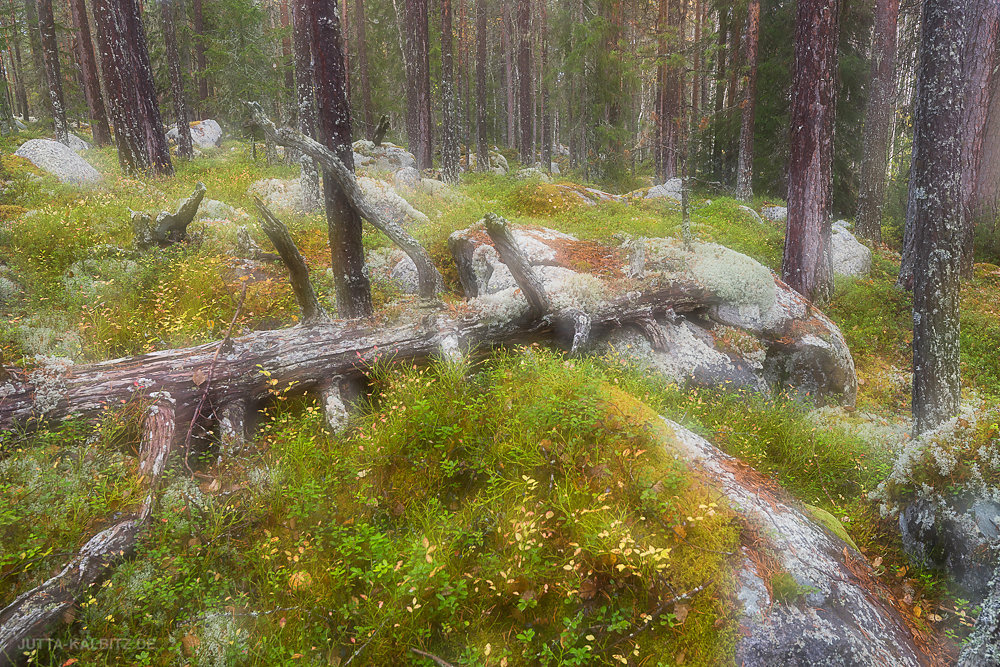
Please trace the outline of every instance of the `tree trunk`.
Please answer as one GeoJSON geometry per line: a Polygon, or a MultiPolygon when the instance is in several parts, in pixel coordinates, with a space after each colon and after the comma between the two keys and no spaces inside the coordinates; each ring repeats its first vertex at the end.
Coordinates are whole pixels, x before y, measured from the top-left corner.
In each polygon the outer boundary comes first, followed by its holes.
{"type": "Polygon", "coordinates": [[[954,94],[954,86],[962,80],[962,56],[966,38],[962,0],[925,0],[914,130],[914,172],[912,176],[916,191],[914,216],[913,389],[912,405],[915,434],[929,430],[958,413],[960,394],[959,337],[959,270],[963,233],[963,192],[962,188],[963,118],[962,99],[954,94]]]}
{"type": "MultiPolygon", "coordinates": [[[[2,57],[2,52],[0,52],[0,135],[5,137],[14,133],[17,129],[14,120],[13,97],[10,93],[10,86],[7,75],[7,69],[2,57]]],[[[0,155],[0,164],[2,164],[2,155],[0,155]]]]}
{"type": "Polygon", "coordinates": [[[514,71],[513,40],[509,7],[507,3],[502,3],[501,34],[501,48],[504,54],[504,76],[506,99],[505,113],[506,125],[506,146],[512,149],[518,147],[519,143],[516,134],[516,91],[514,71]]]}
{"type": "Polygon", "coordinates": [[[358,65],[360,78],[361,100],[366,133],[372,132],[375,128],[374,110],[372,105],[370,79],[368,60],[365,11],[364,0],[355,0],[355,15],[354,19],[356,27],[358,65]]]}
{"type": "Polygon", "coordinates": [[[877,243],[881,243],[881,222],[885,196],[890,127],[896,107],[895,74],[894,67],[895,61],[899,0],[877,0],[875,4],[874,31],[871,51],[872,55],[871,72],[862,143],[863,147],[858,204],[855,226],[858,235],[877,243]]]}
{"type": "Polygon", "coordinates": [[[968,37],[963,59],[963,69],[961,80],[965,92],[960,96],[963,101],[962,160],[962,174],[961,179],[964,228],[962,247],[961,274],[968,279],[972,277],[974,254],[975,188],[982,161],[985,130],[991,102],[992,82],[1000,20],[1000,4],[995,0],[976,0],[967,4],[968,15],[966,21],[968,37]]]}
{"type": "MultiPolygon", "coordinates": [[[[294,52],[298,130],[306,136],[315,138],[316,113],[313,86],[314,77],[311,46],[312,40],[312,29],[308,21],[309,11],[305,0],[292,0],[293,46],[294,52]]],[[[310,212],[318,209],[320,205],[320,187],[318,166],[313,158],[303,153],[299,158],[301,170],[300,179],[303,199],[301,205],[303,211],[310,212]]]]}
{"type": "Polygon", "coordinates": [[[12,61],[16,79],[15,90],[18,107],[23,120],[27,122],[30,116],[25,83],[25,72],[22,60],[20,44],[21,42],[21,34],[12,0],[11,3],[11,23],[14,33],[11,38],[12,50],[12,61]]]}
{"type": "Polygon", "coordinates": [[[749,0],[744,47],[744,54],[747,70],[743,99],[741,103],[742,109],[741,128],[737,174],[737,183],[736,198],[745,202],[752,201],[753,156],[758,52],[760,20],[760,0],[749,0]]]}
{"type": "Polygon", "coordinates": [[[476,96],[477,118],[477,168],[481,171],[489,171],[490,165],[486,115],[487,95],[487,82],[486,78],[487,60],[487,13],[486,0],[476,0],[477,5],[476,26],[476,96]]]}
{"type": "Polygon", "coordinates": [[[517,76],[519,95],[519,159],[524,165],[531,166],[535,162],[532,147],[533,125],[533,100],[531,54],[531,0],[517,0],[517,27],[519,42],[517,54],[517,76]]]}
{"type": "Polygon", "coordinates": [[[202,0],[192,0],[192,24],[198,92],[199,108],[203,119],[206,112],[206,105],[208,98],[208,83],[206,71],[205,34],[202,0]]]}
{"type": "Polygon", "coordinates": [[[77,33],[77,50],[84,92],[88,107],[94,144],[100,146],[111,144],[112,140],[108,119],[101,91],[85,0],[70,0],[70,5],[74,27],[77,33]]]}
{"type": "Polygon", "coordinates": [[[39,0],[38,9],[38,22],[50,103],[56,140],[68,145],[69,130],[67,122],[59,59],[59,51],[55,33],[55,26],[51,0],[39,0]]]}
{"type": "Polygon", "coordinates": [[[282,30],[281,48],[282,50],[282,61],[281,68],[284,73],[284,89],[285,94],[295,96],[295,88],[292,46],[292,40],[290,28],[290,17],[289,0],[280,0],[279,5],[279,14],[282,30]]]}
{"type": "Polygon", "coordinates": [[[788,195],[788,212],[782,272],[783,278],[792,288],[813,301],[824,302],[832,295],[833,277],[830,253],[833,138],[836,94],[838,26],[838,0],[800,0],[797,6],[795,34],[795,68],[792,84],[790,155],[788,195]]]}
{"type": "Polygon", "coordinates": [[[727,50],[728,23],[729,17],[733,10],[728,7],[720,7],[719,12],[719,21],[718,40],[716,54],[717,60],[713,126],[715,130],[712,147],[712,169],[716,179],[724,182],[723,168],[722,141],[720,134],[725,107],[726,62],[727,50]]]}
{"type": "Polygon", "coordinates": [[[114,0],[122,4],[121,15],[124,21],[130,54],[133,64],[133,78],[132,85],[135,103],[139,111],[139,116],[148,158],[153,172],[160,175],[173,175],[173,168],[159,108],[152,69],[149,58],[148,43],[138,0],[114,0]]]}
{"type": "MultiPolygon", "coordinates": [[[[43,49],[40,35],[37,0],[24,0],[25,21],[29,39],[29,43],[36,82],[36,90],[48,91],[49,87],[43,53],[43,49]]],[[[43,113],[39,113],[40,118],[43,113]]]]}
{"type": "Polygon", "coordinates": [[[540,0],[539,5],[541,25],[540,70],[541,103],[542,107],[542,130],[541,163],[544,171],[550,172],[552,165],[552,114],[550,108],[550,99],[548,78],[548,46],[547,13],[546,0],[540,0]]]}
{"type": "MultiPolygon", "coordinates": [[[[322,143],[335,153],[349,170],[354,170],[350,109],[347,98],[345,63],[342,50],[343,39],[335,4],[327,0],[306,0],[312,31],[315,87],[318,110],[318,128],[322,143]]],[[[369,281],[365,273],[361,218],[350,204],[344,191],[328,173],[324,178],[324,196],[331,252],[338,313],[345,318],[369,317],[373,311],[369,281]]]]}
{"type": "Polygon", "coordinates": [[[163,28],[167,58],[178,133],[178,144],[177,153],[180,158],[193,159],[193,150],[188,110],[186,103],[176,36],[175,24],[176,18],[173,3],[177,0],[161,0],[161,5],[163,28]]]}
{"type": "Polygon", "coordinates": [[[457,106],[455,91],[453,43],[453,21],[451,0],[441,0],[441,81],[442,103],[442,157],[443,177],[446,182],[457,182],[459,175],[460,165],[458,129],[457,106]]]}
{"type": "Polygon", "coordinates": [[[433,165],[433,156],[429,50],[428,19],[428,0],[405,0],[407,59],[409,63],[407,68],[408,98],[407,121],[410,149],[415,155],[418,169],[430,169],[433,165]]]}
{"type": "Polygon", "coordinates": [[[996,232],[996,223],[1000,209],[1000,102],[1000,71],[994,73],[991,83],[991,101],[986,126],[984,130],[982,151],[975,189],[975,194],[972,209],[977,222],[984,224],[990,222],[992,232],[996,232]]]}
{"type": "Polygon", "coordinates": [[[146,172],[150,164],[134,92],[136,76],[120,2],[116,0],[93,0],[93,13],[98,40],[99,52],[105,87],[107,93],[110,118],[113,125],[119,162],[123,171],[131,175],[140,175],[146,172]]]}

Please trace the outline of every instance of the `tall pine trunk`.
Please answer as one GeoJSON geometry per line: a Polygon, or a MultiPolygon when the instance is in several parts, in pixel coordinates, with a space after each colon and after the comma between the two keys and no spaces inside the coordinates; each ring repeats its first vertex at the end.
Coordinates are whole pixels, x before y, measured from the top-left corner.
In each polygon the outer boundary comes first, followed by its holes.
{"type": "Polygon", "coordinates": [[[825,302],[832,295],[833,277],[830,253],[831,223],[833,139],[836,95],[838,24],[838,0],[798,0],[795,29],[795,61],[792,88],[788,212],[782,272],[782,279],[801,294],[814,301],[825,302]]]}
{"type": "Polygon", "coordinates": [[[457,182],[459,175],[459,140],[457,132],[457,102],[455,92],[453,42],[453,21],[451,0],[441,0],[441,81],[442,103],[442,164],[444,181],[457,182]]]}
{"type": "Polygon", "coordinates": [[[55,33],[55,26],[51,0],[38,0],[38,23],[43,57],[55,135],[58,141],[67,144],[69,132],[65,108],[59,59],[59,51],[55,33]]]}
{"type": "Polygon", "coordinates": [[[519,145],[516,130],[516,90],[514,70],[513,41],[509,8],[508,3],[502,3],[501,34],[501,48],[504,54],[504,64],[506,139],[507,148],[515,148],[519,145]]]}
{"type": "Polygon", "coordinates": [[[531,52],[531,0],[518,0],[517,7],[517,26],[519,41],[517,60],[517,75],[519,95],[519,160],[526,165],[533,165],[534,161],[532,146],[533,126],[533,102],[531,52]]]}
{"type": "Polygon", "coordinates": [[[991,233],[995,234],[997,219],[1000,214],[1000,102],[1000,71],[996,71],[991,82],[991,103],[983,136],[982,152],[976,182],[972,212],[979,224],[990,224],[991,233]]]}
{"type": "Polygon", "coordinates": [[[962,179],[963,124],[962,99],[954,94],[954,87],[962,78],[962,47],[965,41],[964,9],[962,0],[924,0],[924,22],[922,30],[914,131],[913,181],[917,192],[913,222],[914,249],[913,354],[914,377],[912,406],[915,433],[925,432],[958,413],[960,399],[959,330],[959,269],[963,232],[962,179]]]}
{"type": "Polygon", "coordinates": [[[357,53],[360,83],[361,102],[366,134],[370,133],[375,129],[374,110],[372,105],[367,43],[365,9],[364,0],[356,0],[354,21],[356,26],[357,53]]]}
{"type": "Polygon", "coordinates": [[[15,95],[19,112],[25,122],[28,122],[30,116],[25,81],[25,72],[22,60],[20,44],[21,42],[21,31],[18,25],[18,21],[11,2],[11,20],[14,34],[12,36],[10,41],[12,49],[12,53],[11,57],[15,78],[15,95]]]}
{"type": "Polygon", "coordinates": [[[550,106],[550,98],[548,76],[548,28],[546,0],[539,0],[541,45],[540,50],[540,78],[542,117],[542,131],[541,160],[543,168],[546,172],[550,172],[552,164],[552,148],[553,142],[552,129],[552,114],[550,106]]]}
{"type": "MultiPolygon", "coordinates": [[[[314,78],[312,56],[312,30],[309,21],[309,11],[306,0],[292,0],[293,49],[296,90],[296,114],[299,132],[314,139],[316,121],[315,100],[313,86],[314,78]]],[[[300,180],[302,195],[301,208],[307,212],[315,211],[320,205],[320,194],[319,171],[316,162],[309,156],[302,154],[299,158],[301,171],[300,180]]]]}
{"type": "Polygon", "coordinates": [[[715,92],[713,125],[715,129],[712,145],[712,172],[720,182],[724,180],[722,161],[723,157],[722,150],[723,144],[720,130],[722,130],[725,107],[726,69],[728,26],[729,17],[733,13],[733,9],[723,6],[719,10],[719,25],[716,55],[717,61],[715,85],[715,92]]]}
{"type": "Polygon", "coordinates": [[[166,53],[178,132],[178,156],[188,159],[193,158],[193,150],[189,118],[185,95],[176,36],[176,15],[174,5],[175,0],[160,0],[166,53]]]}
{"type": "Polygon", "coordinates": [[[150,165],[154,173],[162,175],[173,175],[173,167],[158,104],[152,69],[149,58],[148,43],[138,0],[118,0],[124,6],[121,14],[124,18],[133,67],[134,80],[133,85],[135,103],[140,111],[139,116],[150,165]]]}
{"type": "Polygon", "coordinates": [[[759,33],[760,25],[760,0],[749,0],[746,28],[744,39],[744,55],[747,71],[743,98],[741,104],[742,108],[741,127],[737,173],[737,181],[736,198],[749,203],[753,196],[752,187],[754,147],[754,136],[759,33]]]}
{"type": "MultiPolygon", "coordinates": [[[[39,28],[38,9],[36,0],[24,0],[25,16],[25,21],[29,39],[29,43],[37,90],[48,91],[49,89],[39,28]]],[[[39,116],[44,115],[39,112],[39,116]]]]}
{"type": "MultiPolygon", "coordinates": [[[[342,47],[343,37],[335,0],[305,0],[309,11],[308,18],[311,25],[315,88],[318,110],[318,126],[321,142],[335,153],[349,170],[354,170],[351,118],[346,89],[347,75],[342,47]]],[[[365,273],[364,251],[362,244],[362,220],[332,176],[324,178],[324,194],[338,315],[345,318],[369,317],[373,310],[369,280],[365,273]]]]}
{"type": "Polygon", "coordinates": [[[85,0],[70,0],[70,5],[74,27],[77,33],[77,50],[85,96],[91,121],[91,129],[95,146],[108,145],[112,141],[107,114],[102,95],[86,8],[85,0]]]}
{"type": "Polygon", "coordinates": [[[433,135],[431,109],[428,18],[428,0],[405,0],[407,57],[409,61],[408,70],[408,95],[407,126],[410,149],[415,155],[418,169],[430,169],[433,165],[433,135]]]}
{"type": "Polygon", "coordinates": [[[997,39],[1000,20],[1000,4],[995,0],[972,0],[968,5],[969,13],[967,19],[968,39],[964,54],[961,80],[964,86],[963,103],[963,138],[961,186],[964,221],[961,272],[964,277],[971,278],[973,269],[976,184],[982,163],[984,140],[989,109],[996,101],[991,101],[993,72],[996,62],[997,39]]]}
{"type": "Polygon", "coordinates": [[[202,0],[192,0],[192,24],[198,94],[199,110],[203,116],[207,113],[205,108],[208,98],[208,89],[205,37],[204,17],[202,0]]]}
{"type": "Polygon", "coordinates": [[[899,7],[899,0],[876,0],[870,83],[865,116],[862,145],[864,151],[861,165],[860,186],[855,228],[859,236],[881,243],[881,221],[886,189],[889,142],[889,132],[896,104],[895,75],[894,71],[899,7]]]}
{"type": "Polygon", "coordinates": [[[476,96],[477,118],[477,168],[481,171],[489,171],[490,167],[486,114],[487,96],[487,11],[486,0],[476,0],[476,96]]]}

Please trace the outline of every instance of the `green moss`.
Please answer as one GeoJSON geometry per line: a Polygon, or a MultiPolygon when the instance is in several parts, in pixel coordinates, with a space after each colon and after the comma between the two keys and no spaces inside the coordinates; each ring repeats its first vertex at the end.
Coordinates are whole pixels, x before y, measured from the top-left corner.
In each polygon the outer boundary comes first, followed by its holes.
{"type": "Polygon", "coordinates": [[[842,540],[850,545],[856,550],[859,549],[857,545],[847,532],[839,519],[829,512],[821,508],[805,503],[805,507],[813,517],[817,521],[829,529],[835,535],[842,540]]]}

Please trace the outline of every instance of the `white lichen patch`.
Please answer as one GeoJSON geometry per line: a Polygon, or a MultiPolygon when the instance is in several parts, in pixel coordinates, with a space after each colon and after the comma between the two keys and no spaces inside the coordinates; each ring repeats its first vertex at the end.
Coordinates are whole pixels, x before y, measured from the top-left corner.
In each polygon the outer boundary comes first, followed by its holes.
{"type": "Polygon", "coordinates": [[[776,292],[773,277],[768,269],[752,258],[717,244],[695,242],[689,252],[678,239],[645,239],[646,269],[673,273],[685,274],[727,304],[737,307],[749,307],[760,313],[769,312],[775,304],[776,292]]]}
{"type": "Polygon", "coordinates": [[[37,366],[29,375],[29,382],[35,387],[34,408],[37,413],[44,414],[56,407],[63,398],[67,390],[65,375],[68,370],[73,364],[73,360],[62,357],[46,356],[36,356],[34,360],[37,366]]]}

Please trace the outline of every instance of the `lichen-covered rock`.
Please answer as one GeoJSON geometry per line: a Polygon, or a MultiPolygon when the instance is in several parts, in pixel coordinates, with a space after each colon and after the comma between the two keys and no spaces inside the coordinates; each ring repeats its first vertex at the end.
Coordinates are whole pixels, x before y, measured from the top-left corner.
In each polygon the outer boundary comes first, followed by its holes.
{"type": "MultiPolygon", "coordinates": [[[[219,200],[210,199],[204,198],[201,203],[194,218],[194,221],[235,221],[247,219],[249,215],[241,209],[237,209],[219,200]]],[[[178,205],[184,201],[184,199],[178,200],[178,205]]]]}
{"type": "Polygon", "coordinates": [[[32,139],[24,143],[15,151],[15,155],[26,158],[39,168],[53,175],[61,182],[81,186],[90,186],[100,183],[104,177],[92,166],[70,148],[59,142],[43,139],[32,139]]]}
{"type": "Polygon", "coordinates": [[[389,142],[382,142],[378,147],[368,140],[359,140],[353,143],[353,149],[355,153],[355,166],[371,168],[380,171],[397,172],[401,169],[409,167],[416,168],[415,156],[401,147],[389,142]]]}
{"type": "Polygon", "coordinates": [[[747,524],[754,528],[760,539],[743,547],[734,597],[740,611],[740,626],[736,646],[736,663],[750,667],[767,667],[799,665],[886,665],[915,666],[925,664],[925,656],[903,618],[890,602],[892,593],[876,581],[864,557],[811,515],[807,509],[771,485],[761,483],[761,477],[696,434],[674,422],[663,420],[667,428],[662,434],[663,442],[720,491],[747,524]]]}
{"type": "Polygon", "coordinates": [[[831,245],[831,251],[834,274],[855,277],[866,276],[870,272],[872,263],[872,251],[864,245],[848,230],[846,221],[841,220],[834,223],[832,228],[831,245]]]}
{"type": "Polygon", "coordinates": [[[777,206],[764,206],[761,211],[761,216],[765,219],[775,222],[785,222],[787,219],[787,207],[777,206]]]}
{"type": "Polygon", "coordinates": [[[393,177],[393,181],[396,188],[408,191],[415,191],[420,187],[421,179],[419,171],[413,167],[404,167],[396,172],[393,177]]]}
{"type": "Polygon", "coordinates": [[[92,146],[83,139],[73,133],[69,133],[68,138],[65,144],[74,151],[78,153],[90,149],[92,146]]]}
{"type": "Polygon", "coordinates": [[[1000,665],[1000,573],[997,573],[991,585],[989,595],[984,601],[973,631],[967,639],[958,661],[958,667],[981,667],[989,665],[1000,665]]]}
{"type": "MultiPolygon", "coordinates": [[[[223,134],[222,128],[217,121],[210,119],[206,119],[200,121],[190,122],[190,131],[193,146],[202,149],[215,148],[220,146],[223,134]]],[[[179,141],[179,133],[176,126],[172,126],[165,135],[169,143],[176,143],[179,141]]]]}
{"type": "Polygon", "coordinates": [[[361,176],[357,180],[363,195],[378,212],[391,220],[396,220],[424,222],[428,220],[427,216],[415,208],[406,200],[394,191],[393,187],[387,182],[367,177],[361,176]]]}
{"type": "Polygon", "coordinates": [[[725,352],[719,348],[712,333],[683,318],[675,324],[662,319],[655,323],[660,328],[666,342],[666,349],[661,351],[653,348],[648,338],[635,328],[629,327],[614,330],[600,340],[600,344],[608,353],[654,371],[678,384],[711,387],[723,387],[731,389],[748,389],[765,393],[769,393],[769,388],[761,373],[762,367],[760,361],[751,360],[737,354],[725,352]]]}
{"type": "MultiPolygon", "coordinates": [[[[659,323],[667,339],[673,341],[663,353],[655,352],[631,333],[616,333],[594,340],[598,347],[632,342],[639,362],[656,369],[672,380],[698,384],[765,391],[774,386],[818,400],[853,405],[857,389],[856,368],[845,340],[835,324],[757,261],[717,244],[695,242],[689,250],[679,239],[632,239],[620,248],[603,247],[551,229],[514,227],[511,233],[528,261],[542,277],[557,266],[590,276],[618,294],[629,290],[629,279],[655,283],[685,283],[704,293],[698,308],[674,321],[659,323]],[[633,266],[635,257],[641,257],[641,267],[633,266]]],[[[495,312],[516,312],[512,303],[502,303],[501,295],[517,292],[515,280],[498,255],[481,223],[450,235],[449,243],[464,290],[469,297],[495,297],[486,300],[495,312]]]]}
{"type": "Polygon", "coordinates": [[[1000,555],[1000,503],[993,499],[971,496],[923,496],[908,504],[899,514],[899,524],[904,548],[910,559],[924,566],[946,572],[950,580],[963,591],[963,596],[975,603],[982,601],[990,592],[990,583],[994,577],[1000,555]]]}
{"type": "Polygon", "coordinates": [[[680,178],[670,178],[662,184],[656,185],[650,188],[645,195],[644,199],[670,199],[676,201],[681,201],[682,181],[680,178]]]}

